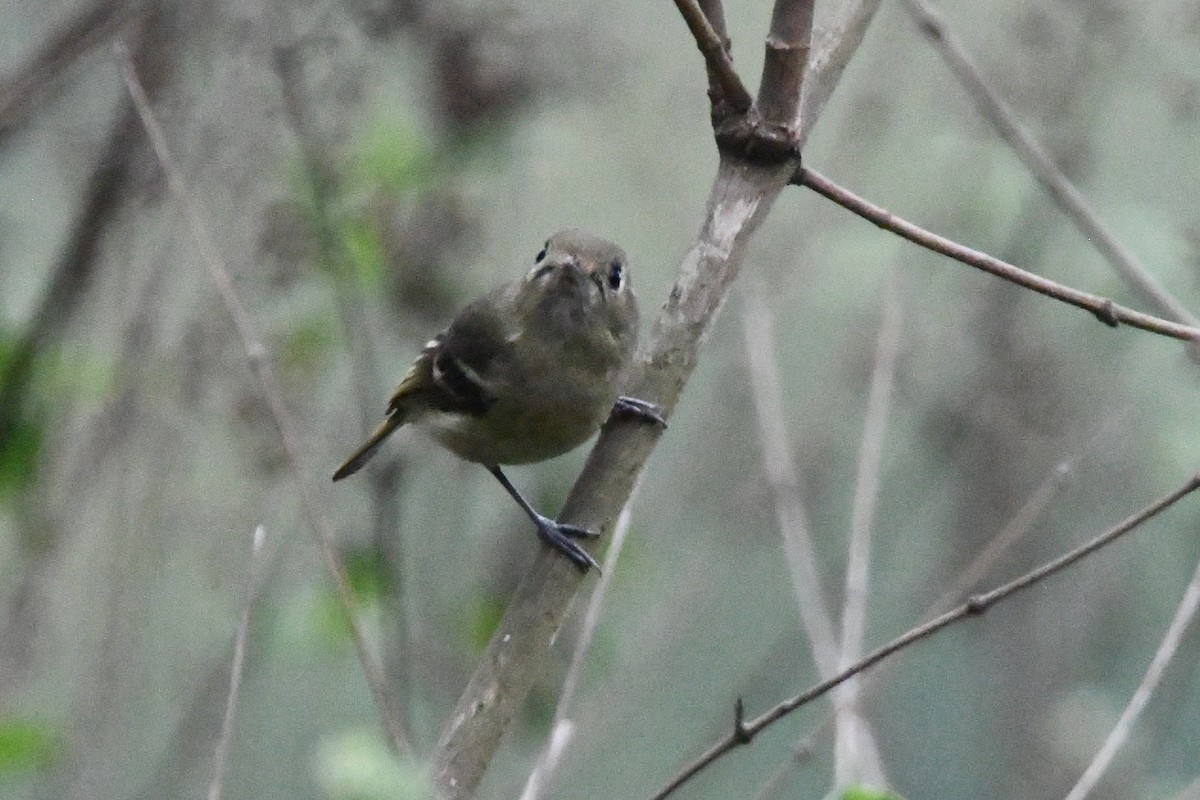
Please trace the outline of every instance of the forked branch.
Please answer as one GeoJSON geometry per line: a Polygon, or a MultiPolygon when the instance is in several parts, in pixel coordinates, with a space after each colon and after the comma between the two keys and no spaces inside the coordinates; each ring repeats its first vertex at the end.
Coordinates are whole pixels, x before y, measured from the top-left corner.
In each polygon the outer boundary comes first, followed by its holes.
{"type": "Polygon", "coordinates": [[[794,711],[819,698],[847,680],[869,669],[894,654],[966,618],[981,615],[995,605],[1069,567],[1082,559],[1114,542],[1180,501],[1200,487],[1200,473],[1188,479],[1182,486],[1153,502],[1125,520],[1069,552],[986,593],[974,595],[956,608],[914,628],[874,651],[836,675],[778,704],[758,717],[747,721],[736,715],[734,729],[681,771],[651,799],[663,800],[705,768],[738,746],[746,743],[763,730],[794,711]]]}

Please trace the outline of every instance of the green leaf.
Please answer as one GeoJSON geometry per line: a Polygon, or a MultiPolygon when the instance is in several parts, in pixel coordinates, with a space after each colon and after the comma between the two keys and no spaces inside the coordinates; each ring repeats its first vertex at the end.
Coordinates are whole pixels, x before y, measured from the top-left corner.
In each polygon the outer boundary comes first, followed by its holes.
{"type": "Polygon", "coordinates": [[[15,773],[42,769],[50,765],[61,756],[62,747],[60,739],[53,727],[47,722],[34,719],[13,717],[0,719],[0,776],[9,775],[15,773]]]}
{"type": "Polygon", "coordinates": [[[402,121],[389,119],[376,121],[363,139],[350,171],[356,184],[360,187],[382,188],[394,192],[404,192],[425,186],[432,178],[432,154],[430,149],[417,133],[402,121]]]}
{"type": "Polygon", "coordinates": [[[384,743],[372,731],[356,730],[339,734],[320,744],[314,766],[317,783],[331,800],[427,800],[434,796],[425,767],[410,760],[399,760],[392,756],[384,743]]]}
{"type": "Polygon", "coordinates": [[[349,267],[349,273],[355,275],[365,288],[378,291],[383,285],[387,259],[386,252],[381,236],[376,227],[364,219],[346,221],[342,226],[339,234],[349,267]]]}
{"type": "Polygon", "coordinates": [[[308,378],[317,374],[325,358],[331,351],[336,341],[329,318],[324,315],[311,315],[294,323],[283,335],[281,345],[275,349],[279,354],[279,365],[282,372],[308,378]]]}
{"type": "Polygon", "coordinates": [[[840,797],[840,800],[904,800],[900,795],[885,789],[881,789],[863,785],[852,785],[844,790],[840,797]]]}

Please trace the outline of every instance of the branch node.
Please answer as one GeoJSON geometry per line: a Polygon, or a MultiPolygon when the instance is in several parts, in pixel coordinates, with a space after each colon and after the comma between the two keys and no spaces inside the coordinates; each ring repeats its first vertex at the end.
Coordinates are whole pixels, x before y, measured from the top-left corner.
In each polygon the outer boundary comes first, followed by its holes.
{"type": "Polygon", "coordinates": [[[754,733],[748,726],[745,721],[745,711],[743,698],[739,696],[735,699],[734,718],[734,726],[732,736],[733,742],[739,745],[744,745],[748,744],[752,741],[754,733]]]}
{"type": "Polygon", "coordinates": [[[799,167],[800,155],[798,129],[790,125],[769,122],[763,119],[756,109],[752,108],[742,115],[729,117],[714,122],[714,134],[718,149],[721,153],[734,156],[758,165],[774,165],[793,159],[799,167]]]}
{"type": "Polygon", "coordinates": [[[987,611],[991,604],[987,595],[973,595],[966,600],[965,607],[966,614],[970,616],[980,616],[987,611]]]}
{"type": "Polygon", "coordinates": [[[1103,323],[1108,326],[1115,328],[1119,326],[1120,322],[1120,318],[1114,302],[1110,299],[1105,299],[1101,306],[1094,311],[1095,316],[1103,323]]]}

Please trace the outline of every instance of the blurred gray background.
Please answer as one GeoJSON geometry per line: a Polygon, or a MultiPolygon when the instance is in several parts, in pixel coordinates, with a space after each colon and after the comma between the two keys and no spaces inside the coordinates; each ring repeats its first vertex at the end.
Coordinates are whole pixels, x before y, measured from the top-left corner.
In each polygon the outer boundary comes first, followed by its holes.
{"type": "MultiPolygon", "coordinates": [[[[550,231],[578,225],[619,241],[629,252],[647,331],[699,224],[715,164],[702,60],[672,3],[424,2],[0,3],[0,21],[0,797],[9,798],[194,798],[208,783],[256,524],[267,530],[264,585],[254,607],[243,692],[226,785],[229,798],[387,797],[389,766],[374,709],[272,423],[238,339],[128,104],[110,42],[129,41],[172,149],[269,351],[300,429],[303,463],[329,516],[418,753],[427,754],[536,545],[529,526],[484,469],[459,462],[418,436],[399,436],[367,476],[332,487],[326,477],[381,413],[388,393],[423,343],[469,297],[524,270],[550,231]]],[[[647,797],[729,726],[736,696],[755,714],[815,681],[763,465],[743,332],[749,291],[767,306],[775,336],[749,345],[777,359],[784,413],[828,602],[839,609],[863,421],[884,302],[893,281],[900,314],[898,366],[887,415],[870,570],[868,648],[908,629],[1062,464],[1054,497],[1028,533],[970,589],[983,590],[1065,550],[1183,482],[1200,464],[1195,408],[1198,368],[1175,341],[1120,328],[921,251],[798,188],[787,191],[755,239],[745,270],[645,475],[572,713],[576,735],[546,789],[551,798],[647,797]]],[[[1060,798],[1081,772],[1144,672],[1200,554],[1193,500],[1068,572],[898,657],[866,688],[863,703],[891,786],[910,798],[1060,798]]],[[[1200,314],[1200,12],[1193,2],[953,2],[944,11],[1000,89],[1114,229],[1186,306],[1200,314]]],[[[1146,309],[1062,216],[984,121],[897,3],[885,3],[804,152],[806,163],[915,222],[1060,281],[1146,309]]],[[[1197,778],[1200,759],[1200,637],[1190,634],[1096,798],[1173,798],[1197,778]]],[[[819,797],[831,787],[832,737],[826,701],[795,714],[700,776],[679,797],[819,797]]],[[[584,605],[579,598],[545,675],[487,775],[480,797],[516,798],[543,743],[584,605]]],[[[581,466],[586,450],[509,474],[541,507],[557,509],[581,466]]],[[[727,7],[736,65],[755,83],[770,3],[727,7]]]]}

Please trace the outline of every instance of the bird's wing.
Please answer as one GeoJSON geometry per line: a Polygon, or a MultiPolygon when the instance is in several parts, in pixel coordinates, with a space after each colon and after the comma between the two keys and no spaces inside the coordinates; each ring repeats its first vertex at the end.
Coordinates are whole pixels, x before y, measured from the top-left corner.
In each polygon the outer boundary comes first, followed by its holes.
{"type": "Polygon", "coordinates": [[[400,383],[389,403],[389,412],[401,409],[421,396],[420,407],[446,412],[480,415],[488,411],[495,402],[494,383],[501,363],[508,361],[512,346],[512,337],[501,317],[486,297],[465,309],[447,329],[430,340],[400,383]]]}

